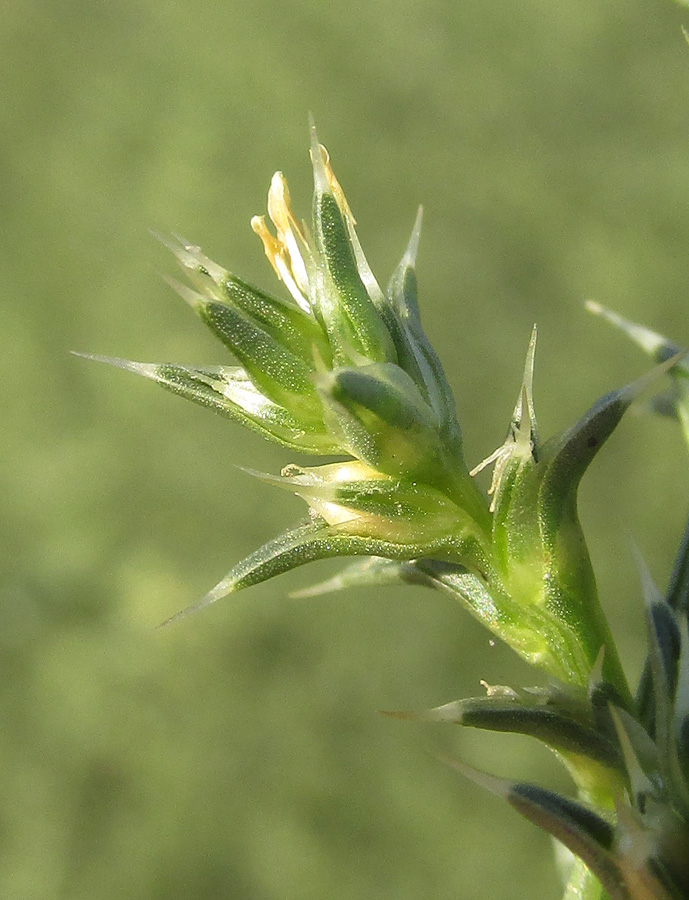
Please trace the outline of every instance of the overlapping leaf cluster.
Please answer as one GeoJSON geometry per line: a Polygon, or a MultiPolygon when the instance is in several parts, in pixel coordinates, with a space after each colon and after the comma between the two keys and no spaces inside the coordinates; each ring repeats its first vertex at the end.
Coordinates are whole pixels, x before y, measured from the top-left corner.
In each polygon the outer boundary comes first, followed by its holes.
{"type": "Polygon", "coordinates": [[[310,561],[335,556],[363,557],[334,578],[309,590],[312,595],[357,584],[418,583],[449,594],[530,662],[551,677],[551,687],[529,691],[490,687],[487,696],[445,705],[416,717],[533,735],[557,752],[575,779],[579,797],[572,801],[535,786],[506,782],[456,766],[506,797],[510,804],[563,842],[580,859],[569,870],[565,897],[595,900],[604,888],[613,900],[670,900],[689,891],[689,633],[689,537],[685,540],[668,597],[661,599],[647,580],[649,658],[637,697],[631,697],[597,593],[595,579],[577,513],[577,490],[585,470],[638,394],[663,370],[671,370],[673,390],[655,404],[679,417],[689,442],[689,366],[669,342],[594,306],[631,334],[661,365],[653,373],[600,399],[566,432],[542,441],[532,400],[536,330],[530,342],[522,384],[504,443],[482,464],[468,472],[451,389],[419,320],[415,266],[421,220],[419,214],[408,246],[385,291],[379,287],[362,251],[349,205],[313,129],[311,152],[314,175],[313,215],[309,226],[294,216],[285,177],[276,172],[267,198],[271,227],[261,215],[251,222],[288,297],[274,298],[210,261],[199,248],[179,240],[168,243],[192,285],[172,284],[241,365],[205,367],[104,360],[154,380],[163,387],[238,422],[293,451],[332,458],[318,467],[286,466],[279,475],[254,474],[305,499],[310,516],[236,565],[194,609],[310,561]],[[472,476],[490,463],[495,464],[489,498],[482,493],[472,476]]]}

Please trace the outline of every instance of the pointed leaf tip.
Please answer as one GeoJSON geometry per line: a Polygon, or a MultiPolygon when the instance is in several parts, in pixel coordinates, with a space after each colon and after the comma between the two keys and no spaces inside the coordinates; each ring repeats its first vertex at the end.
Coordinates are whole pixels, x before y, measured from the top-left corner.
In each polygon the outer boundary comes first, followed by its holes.
{"type": "Polygon", "coordinates": [[[632,403],[652,382],[676,363],[677,358],[673,357],[622,388],[609,392],[594,403],[574,425],[563,434],[551,439],[544,448],[544,454],[550,457],[549,490],[552,495],[559,494],[565,496],[568,490],[574,490],[590,463],[613,432],[632,403]]]}
{"type": "Polygon", "coordinates": [[[409,569],[410,563],[373,556],[353,562],[331,578],[292,592],[288,596],[294,599],[304,599],[311,598],[353,587],[363,587],[387,585],[403,583],[405,579],[405,572],[409,569]]]}
{"type": "Polygon", "coordinates": [[[655,765],[657,761],[654,757],[655,747],[644,730],[640,728],[637,722],[630,716],[622,710],[617,710],[613,704],[608,704],[608,710],[615,728],[622,753],[627,774],[631,793],[635,803],[638,804],[643,796],[652,794],[653,786],[650,780],[645,774],[642,759],[648,765],[655,765]]]}
{"type": "Polygon", "coordinates": [[[433,754],[437,759],[456,771],[475,784],[504,799],[508,798],[511,790],[513,789],[513,782],[492,775],[475,768],[464,762],[453,758],[438,754],[433,754]]]}
{"type": "Polygon", "coordinates": [[[216,601],[220,597],[211,597],[212,591],[205,595],[202,600],[183,609],[169,617],[157,626],[157,629],[162,629],[175,624],[180,621],[194,615],[202,610],[216,601]]]}
{"type": "Polygon", "coordinates": [[[533,389],[535,366],[535,355],[537,343],[537,325],[534,323],[530,337],[525,362],[521,394],[513,414],[513,427],[518,428],[517,443],[528,444],[535,455],[539,452],[539,440],[533,396],[533,389]]]}
{"type": "Polygon", "coordinates": [[[658,362],[664,361],[681,351],[681,348],[669,341],[662,335],[642,325],[627,319],[613,311],[592,300],[588,300],[585,304],[587,311],[604,319],[623,332],[643,350],[658,362]]]}
{"type": "Polygon", "coordinates": [[[192,309],[197,310],[201,309],[208,301],[202,294],[167,274],[163,274],[162,278],[192,309]]]}
{"type": "Polygon", "coordinates": [[[142,363],[121,358],[111,357],[103,355],[85,353],[76,351],[70,351],[70,355],[102,363],[153,379],[156,379],[157,375],[158,364],[154,364],[142,363]]]}
{"type": "Polygon", "coordinates": [[[615,392],[621,399],[629,405],[655,381],[675,367],[683,358],[686,354],[686,350],[677,352],[677,347],[673,347],[668,349],[667,353],[659,352],[658,357],[663,360],[652,369],[622,388],[615,392]],[[672,356],[668,354],[672,351],[672,356]]]}
{"type": "Polygon", "coordinates": [[[310,140],[310,155],[313,169],[314,187],[316,193],[330,193],[331,190],[326,168],[327,153],[318,138],[315,122],[311,113],[309,116],[310,140]]]}
{"type": "Polygon", "coordinates": [[[416,217],[405,253],[401,262],[401,266],[415,267],[418,252],[423,216],[423,206],[419,204],[416,217]]]}

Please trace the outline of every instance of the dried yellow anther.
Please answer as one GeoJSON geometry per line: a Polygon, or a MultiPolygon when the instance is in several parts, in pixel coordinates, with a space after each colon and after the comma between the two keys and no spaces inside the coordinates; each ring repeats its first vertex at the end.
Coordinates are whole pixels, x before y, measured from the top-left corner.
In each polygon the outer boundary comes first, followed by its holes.
{"type": "Polygon", "coordinates": [[[318,144],[322,159],[326,177],[331,191],[342,214],[352,225],[356,225],[356,221],[340,184],[335,175],[330,162],[330,158],[327,150],[322,144],[318,144]]]}
{"type": "Polygon", "coordinates": [[[309,285],[306,267],[300,246],[306,249],[306,240],[291,211],[288,187],[282,173],[276,172],[272,178],[268,196],[268,213],[276,229],[276,235],[272,234],[266,224],[264,216],[254,216],[251,221],[251,226],[255,233],[261,238],[266,255],[278,277],[286,286],[297,304],[304,312],[311,313],[311,306],[308,299],[309,293],[309,285]]]}
{"type": "Polygon", "coordinates": [[[257,215],[252,217],[250,225],[253,231],[258,235],[262,242],[266,256],[277,275],[280,279],[280,272],[275,259],[281,254],[281,247],[279,242],[267,227],[264,216],[257,215]]]}
{"type": "Polygon", "coordinates": [[[305,247],[306,241],[304,235],[291,210],[289,190],[284,176],[278,171],[273,175],[268,195],[268,213],[276,228],[277,238],[284,248],[288,257],[294,279],[302,294],[306,294],[308,290],[308,276],[300,248],[305,247]]]}

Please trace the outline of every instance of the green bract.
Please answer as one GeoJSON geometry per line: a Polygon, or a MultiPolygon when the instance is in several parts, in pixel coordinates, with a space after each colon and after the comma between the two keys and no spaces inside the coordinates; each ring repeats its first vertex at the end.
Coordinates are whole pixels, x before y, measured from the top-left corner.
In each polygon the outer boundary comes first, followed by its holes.
{"type": "Polygon", "coordinates": [[[440,363],[420,324],[415,266],[421,223],[420,212],[402,258],[385,291],[377,283],[358,242],[353,215],[314,130],[310,149],[315,181],[311,227],[296,220],[283,174],[274,174],[268,196],[268,218],[256,217],[251,222],[288,297],[271,297],[211,261],[196,247],[179,240],[167,242],[192,285],[172,284],[241,365],[208,367],[140,363],[94,357],[148,377],[167,389],[239,422],[293,451],[338,459],[315,467],[286,466],[280,475],[255,475],[297,495],[308,504],[309,517],[238,563],[192,610],[306,563],[335,556],[362,557],[337,576],[304,592],[313,595],[357,584],[417,583],[455,598],[518,653],[550,676],[550,687],[533,691],[490,688],[487,697],[454,702],[415,717],[532,735],[554,749],[573,775],[580,796],[571,801],[536,786],[508,783],[461,768],[565,843],[581,859],[568,874],[567,899],[594,900],[602,895],[594,871],[613,900],[665,900],[688,895],[689,635],[687,630],[689,537],[683,544],[676,577],[665,602],[647,585],[650,653],[637,698],[631,698],[598,597],[594,575],[577,512],[577,489],[587,467],[650,379],[670,369],[674,387],[665,402],[680,419],[689,442],[689,366],[666,339],[604,311],[662,364],[654,372],[600,399],[569,430],[543,441],[538,431],[533,396],[535,329],[529,346],[523,381],[503,445],[469,473],[452,394],[440,363]],[[488,498],[472,476],[491,463],[495,466],[488,498]]]}
{"type": "MultiPolygon", "coordinates": [[[[385,291],[381,289],[363,254],[349,205],[313,129],[311,152],[314,176],[313,214],[310,228],[295,218],[286,181],[279,171],[273,177],[268,195],[268,215],[274,232],[262,215],[251,220],[272,267],[289,292],[286,298],[271,297],[208,259],[199,248],[180,240],[166,241],[192,285],[170,282],[240,363],[239,367],[196,367],[108,360],[244,424],[277,443],[305,453],[348,458],[350,462],[297,471],[288,467],[276,482],[300,495],[309,504],[310,520],[265,546],[229,573],[199,605],[306,562],[335,555],[381,557],[412,568],[418,581],[450,592],[526,659],[567,683],[585,685],[601,647],[605,647],[605,673],[623,694],[627,692],[612,640],[596,596],[595,582],[577,515],[576,492],[582,474],[635,395],[637,385],[606,396],[566,433],[542,443],[537,432],[532,392],[535,333],[531,341],[523,384],[504,446],[470,473],[465,462],[452,394],[441,365],[422,328],[418,309],[415,265],[421,225],[420,212],[406,250],[385,291]],[[471,476],[494,460],[492,505],[471,476]]],[[[368,578],[382,577],[381,567],[368,569],[368,578]]]]}
{"type": "Polygon", "coordinates": [[[601,884],[610,900],[680,900],[689,896],[689,529],[682,543],[671,582],[665,597],[660,596],[641,562],[649,648],[645,670],[634,702],[624,699],[601,675],[602,665],[593,671],[587,695],[567,687],[518,692],[505,688],[488,688],[488,696],[455,702],[421,713],[396,713],[400,716],[524,734],[541,740],[558,754],[579,784],[580,800],[571,800],[539,786],[498,779],[454,761],[449,762],[463,774],[506,799],[519,812],[559,840],[583,861],[568,868],[565,900],[601,898],[601,884]]]}

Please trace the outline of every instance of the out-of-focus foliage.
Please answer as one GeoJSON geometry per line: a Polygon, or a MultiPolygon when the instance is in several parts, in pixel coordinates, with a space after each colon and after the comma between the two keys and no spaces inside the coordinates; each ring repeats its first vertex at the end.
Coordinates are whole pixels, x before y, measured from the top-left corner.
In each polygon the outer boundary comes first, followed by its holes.
{"type": "MultiPolygon", "coordinates": [[[[227,363],[221,349],[157,277],[169,262],[147,230],[178,231],[251,281],[272,289],[272,276],[247,222],[261,207],[273,169],[284,168],[296,199],[310,194],[305,115],[313,111],[359,223],[359,232],[375,271],[391,272],[420,201],[427,211],[418,266],[424,325],[457,395],[468,462],[478,462],[503,440],[532,323],[539,322],[537,405],[545,431],[561,429],[608,388],[620,386],[644,369],[634,348],[581,310],[588,296],[685,344],[689,246],[689,53],[680,33],[687,12],[661,0],[417,4],[380,0],[352,7],[316,4],[8,2],[0,28],[1,227],[0,384],[4,422],[0,477],[4,553],[0,579],[0,654],[3,727],[0,732],[0,883],[3,895],[21,900],[213,900],[512,897],[520,873],[528,873],[535,896],[557,896],[547,840],[502,810],[428,756],[427,747],[543,783],[548,757],[532,756],[530,744],[382,720],[374,710],[429,707],[474,691],[477,678],[521,684],[531,674],[462,612],[429,592],[390,589],[290,601],[283,592],[313,579],[298,572],[160,632],[153,626],[204,593],[228,566],[294,519],[298,504],[232,468],[240,460],[272,472],[295,457],[142,383],[69,357],[69,349],[191,364],[227,363]]],[[[638,417],[622,424],[583,484],[582,517],[622,655],[637,676],[643,644],[640,592],[628,549],[630,531],[663,586],[686,513],[687,476],[679,427],[668,421],[638,417]]]]}

